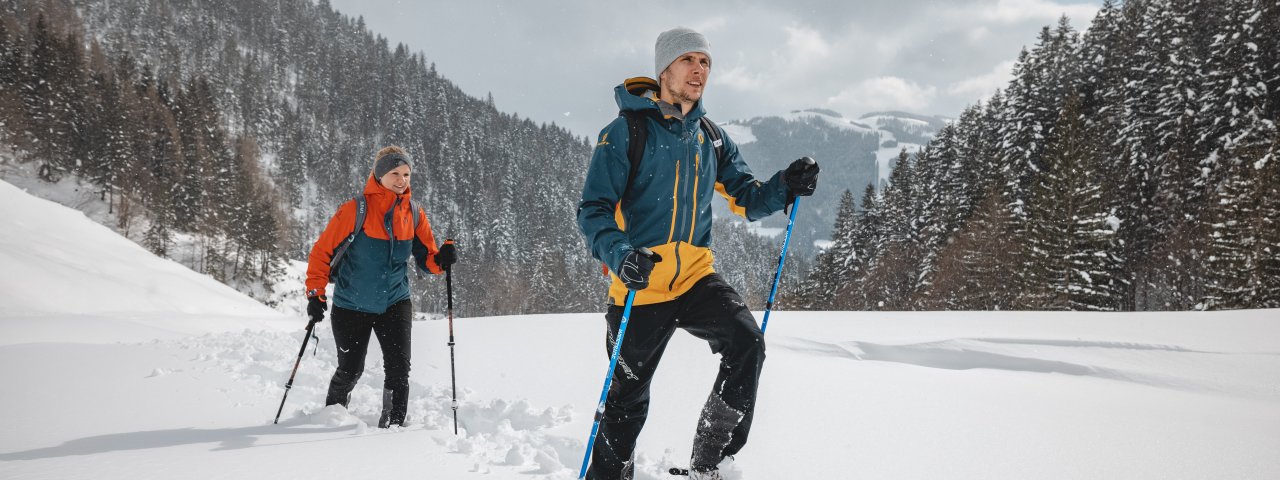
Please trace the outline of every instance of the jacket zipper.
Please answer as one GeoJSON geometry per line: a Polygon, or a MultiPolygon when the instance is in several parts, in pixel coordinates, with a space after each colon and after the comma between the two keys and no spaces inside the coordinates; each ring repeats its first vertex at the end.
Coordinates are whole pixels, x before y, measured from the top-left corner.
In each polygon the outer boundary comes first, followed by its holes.
{"type": "Polygon", "coordinates": [[[672,215],[670,223],[670,229],[667,243],[671,243],[675,236],[675,230],[678,223],[678,201],[680,190],[680,160],[677,160],[675,167],[676,174],[673,189],[672,215]]]}
{"type": "MultiPolygon", "coordinates": [[[[681,240],[677,239],[675,242],[675,247],[674,251],[676,264],[675,272],[668,286],[668,290],[673,290],[675,281],[680,278],[681,268],[681,263],[680,248],[681,240]]],[[[690,151],[689,146],[690,140],[694,138],[687,130],[683,130],[681,135],[685,141],[686,151],[686,155],[690,151]]],[[[693,189],[694,191],[693,205],[696,209],[696,197],[697,177],[695,173],[693,189]]],[[[691,222],[696,218],[696,210],[690,210],[691,222]]],[[[695,151],[695,165],[698,161],[698,156],[695,151]]],[[[679,162],[677,162],[677,176],[679,176],[679,162]]],[[[692,227],[689,233],[689,238],[692,238],[692,227]]],[[[687,185],[689,181],[686,177],[685,184],[687,185]]],[[[681,125],[684,128],[683,122],[681,125]]]]}
{"type": "Polygon", "coordinates": [[[692,196],[692,201],[691,218],[689,230],[688,243],[692,243],[693,236],[696,229],[696,220],[698,213],[698,189],[700,177],[700,151],[695,151],[695,169],[692,196]]]}
{"type": "Polygon", "coordinates": [[[389,239],[388,243],[389,247],[388,254],[388,263],[394,263],[394,251],[396,239],[394,229],[395,212],[402,199],[397,196],[384,221],[384,225],[389,239]]]}

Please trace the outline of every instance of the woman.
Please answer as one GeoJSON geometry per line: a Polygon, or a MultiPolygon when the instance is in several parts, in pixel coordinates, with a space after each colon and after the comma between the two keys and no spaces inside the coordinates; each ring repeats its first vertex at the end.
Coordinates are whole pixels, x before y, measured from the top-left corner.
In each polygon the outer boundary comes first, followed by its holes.
{"type": "Polygon", "coordinates": [[[426,214],[411,204],[410,179],[412,160],[402,147],[390,146],[377,151],[372,173],[366,182],[363,194],[341,205],[310,251],[306,284],[309,315],[314,322],[322,321],[328,306],[325,289],[330,280],[335,283],[332,327],[337,348],[338,366],[329,387],[325,406],[339,404],[347,408],[350,394],[363,371],[370,333],[376,335],[383,354],[385,377],[382,413],[378,423],[380,428],[404,424],[407,409],[412,311],[408,281],[407,260],[412,252],[415,266],[434,274],[440,274],[456,262],[456,252],[451,240],[437,248],[426,214]]]}

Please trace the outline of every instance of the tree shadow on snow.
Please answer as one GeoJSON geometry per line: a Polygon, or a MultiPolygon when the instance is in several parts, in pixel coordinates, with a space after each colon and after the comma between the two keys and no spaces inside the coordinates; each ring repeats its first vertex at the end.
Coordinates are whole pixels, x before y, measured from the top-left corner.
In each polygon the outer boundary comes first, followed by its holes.
{"type": "Polygon", "coordinates": [[[219,443],[212,451],[231,450],[254,447],[327,440],[321,439],[293,442],[283,442],[258,445],[258,441],[261,437],[288,435],[330,433],[355,430],[356,426],[292,428],[303,424],[299,422],[285,422],[278,425],[264,425],[234,428],[212,429],[189,428],[119,433],[94,436],[71,440],[57,446],[0,454],[0,461],[31,460],[134,450],[161,448],[193,444],[219,443]]]}

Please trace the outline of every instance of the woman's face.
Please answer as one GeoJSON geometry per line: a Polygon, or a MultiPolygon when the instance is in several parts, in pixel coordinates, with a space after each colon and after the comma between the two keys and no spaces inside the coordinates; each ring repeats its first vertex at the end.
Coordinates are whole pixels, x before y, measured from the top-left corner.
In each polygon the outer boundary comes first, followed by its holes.
{"type": "Polygon", "coordinates": [[[411,170],[408,165],[401,165],[396,168],[391,170],[380,178],[381,185],[397,194],[402,194],[406,192],[410,186],[410,178],[411,170]]]}

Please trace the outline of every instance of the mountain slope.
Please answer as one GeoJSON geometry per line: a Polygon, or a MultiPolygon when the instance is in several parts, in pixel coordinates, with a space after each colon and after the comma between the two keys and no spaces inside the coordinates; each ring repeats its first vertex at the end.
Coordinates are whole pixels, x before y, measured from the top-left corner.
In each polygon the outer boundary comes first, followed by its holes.
{"type": "Polygon", "coordinates": [[[4,306],[3,320],[0,324],[0,343],[7,344],[57,339],[63,341],[108,342],[250,328],[262,328],[282,318],[281,314],[206,276],[169,260],[158,258],[130,240],[85,217],[81,212],[32,196],[6,182],[0,180],[0,225],[0,261],[6,272],[0,279],[0,305],[4,306]],[[145,328],[133,335],[125,324],[145,328]]]}

